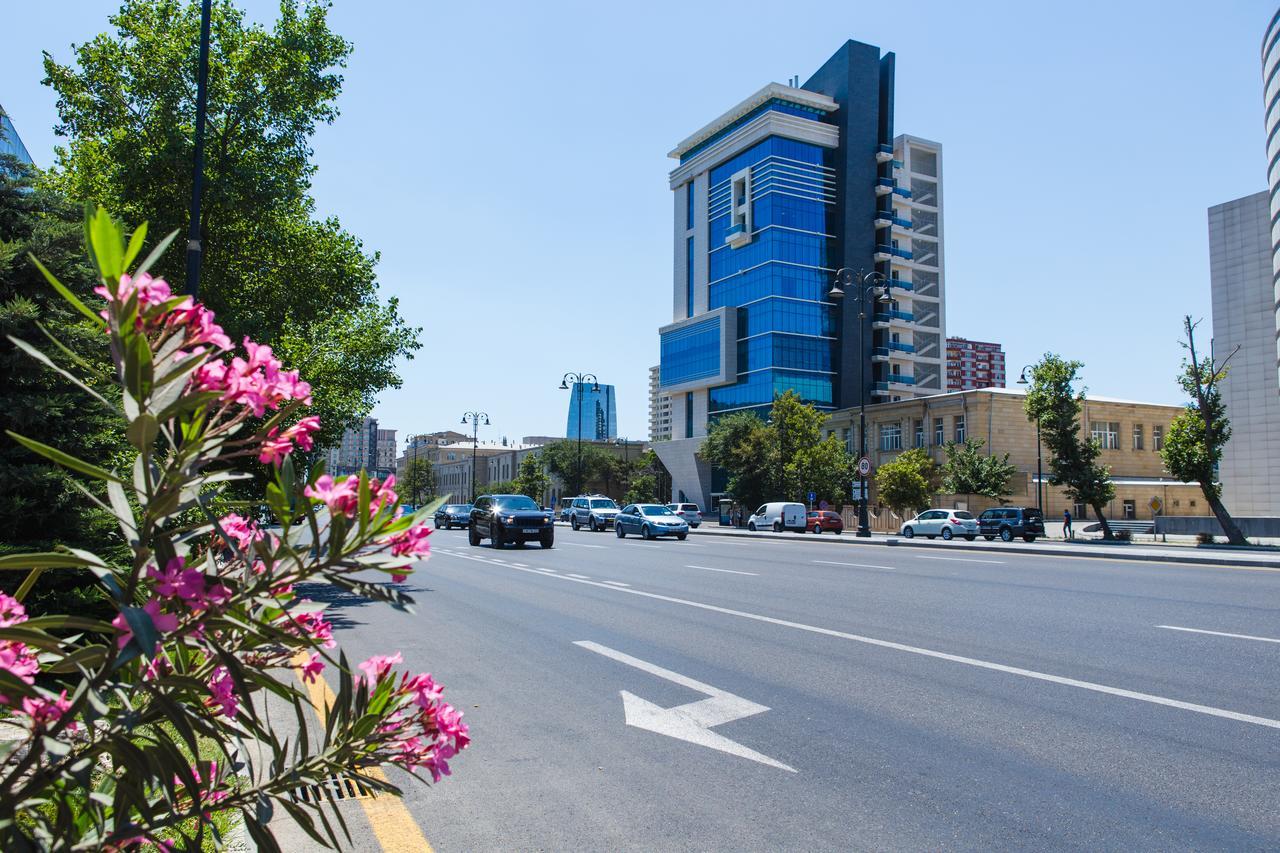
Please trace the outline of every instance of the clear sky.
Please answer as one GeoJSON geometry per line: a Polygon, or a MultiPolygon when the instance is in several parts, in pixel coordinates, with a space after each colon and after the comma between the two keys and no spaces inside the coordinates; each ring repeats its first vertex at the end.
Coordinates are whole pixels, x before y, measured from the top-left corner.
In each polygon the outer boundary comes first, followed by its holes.
{"type": "MultiPolygon", "coordinates": [[[[1206,207],[1266,188],[1259,43],[1277,0],[1201,3],[850,2],[444,3],[336,0],[331,25],[355,44],[336,123],[317,134],[315,194],[321,214],[333,214],[381,255],[383,292],[398,295],[409,322],[423,327],[424,351],[403,368],[404,388],[385,393],[374,413],[389,427],[416,432],[452,428],[465,410],[484,409],[493,421],[480,438],[564,433],[568,400],[557,387],[564,371],[590,371],[618,387],[618,429],[637,439],[647,434],[647,368],[658,361],[656,327],[672,318],[671,147],[767,82],[807,77],[848,37],[897,53],[896,129],[944,144],[948,333],[1004,343],[1012,382],[1021,366],[1049,350],[1082,360],[1090,393],[1175,403],[1181,316],[1210,314],[1206,207]]],[[[0,35],[0,99],[39,165],[52,162],[55,96],[41,84],[40,50],[67,61],[70,46],[104,29],[113,1],[62,0],[6,4],[0,35]]],[[[245,0],[251,17],[268,20],[276,3],[245,0]]]]}

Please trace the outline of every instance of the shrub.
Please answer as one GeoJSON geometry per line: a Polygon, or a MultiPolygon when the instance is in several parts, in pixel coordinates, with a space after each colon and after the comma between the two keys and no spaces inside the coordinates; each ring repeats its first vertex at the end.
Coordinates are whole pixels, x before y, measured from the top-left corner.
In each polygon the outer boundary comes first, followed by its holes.
{"type": "Polygon", "coordinates": [[[1198,545],[1210,545],[1215,543],[1215,537],[1210,533],[1202,532],[1196,534],[1196,540],[1198,545]]]}
{"type": "MultiPolygon", "coordinates": [[[[319,843],[339,845],[334,825],[317,807],[292,802],[290,790],[331,775],[350,777],[385,761],[441,779],[452,756],[469,742],[467,728],[430,675],[397,672],[400,654],[376,655],[353,668],[337,648],[322,607],[297,596],[294,585],[315,579],[405,609],[413,602],[395,587],[428,552],[427,507],[412,517],[401,514],[394,479],[330,478],[319,464],[307,472],[294,468],[294,450],[309,451],[320,420],[305,414],[311,387],[248,338],[240,355],[207,309],[145,272],[174,237],[163,240],[131,275],[125,273],[144,243],[145,224],[125,243],[119,226],[100,210],[85,217],[91,256],[101,277],[102,309],[91,309],[46,271],[51,286],[107,336],[114,371],[101,393],[29,344],[14,340],[22,350],[73,381],[114,415],[135,457],[126,471],[107,470],[28,437],[9,434],[20,444],[88,480],[77,484],[85,499],[112,515],[129,547],[121,563],[79,548],[0,557],[0,569],[28,571],[15,596],[0,595],[0,702],[27,735],[0,750],[0,848],[115,849],[175,840],[189,850],[207,842],[213,813],[237,813],[259,846],[278,850],[266,824],[275,810],[284,810],[319,843]],[[92,573],[114,616],[108,621],[73,615],[28,616],[21,602],[42,571],[69,568],[92,573]],[[218,507],[222,488],[248,476],[235,471],[240,460],[256,460],[270,468],[265,497],[279,532],[218,507]],[[293,674],[312,682],[330,666],[338,670],[336,697],[319,729],[307,725],[309,701],[293,674]],[[267,701],[290,703],[300,730],[294,743],[278,741],[263,713],[267,701]],[[372,569],[388,575],[392,584],[369,582],[358,575],[372,569]]],[[[361,784],[398,794],[398,789],[375,775],[361,775],[361,784]]]]}
{"type": "Polygon", "coordinates": [[[1125,529],[1121,529],[1115,532],[1115,538],[1120,541],[1129,542],[1132,538],[1132,531],[1125,529]]]}

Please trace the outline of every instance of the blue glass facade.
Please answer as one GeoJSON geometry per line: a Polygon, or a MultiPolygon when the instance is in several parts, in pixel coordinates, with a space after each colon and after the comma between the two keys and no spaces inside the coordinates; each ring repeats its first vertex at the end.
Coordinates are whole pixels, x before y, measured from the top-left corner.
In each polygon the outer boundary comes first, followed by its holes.
{"type": "Polygon", "coordinates": [[[577,439],[579,435],[579,424],[581,428],[581,438],[588,440],[610,440],[617,437],[616,410],[614,386],[601,384],[595,392],[589,383],[575,383],[571,389],[566,433],[567,439],[577,439]]]}
{"type": "Polygon", "coordinates": [[[660,386],[671,386],[715,376],[720,372],[721,344],[719,317],[713,317],[664,334],[661,339],[660,386]]]}
{"type": "Polygon", "coordinates": [[[12,156],[22,163],[28,165],[34,164],[26,148],[13,125],[0,106],[0,156],[5,155],[12,156]]]}

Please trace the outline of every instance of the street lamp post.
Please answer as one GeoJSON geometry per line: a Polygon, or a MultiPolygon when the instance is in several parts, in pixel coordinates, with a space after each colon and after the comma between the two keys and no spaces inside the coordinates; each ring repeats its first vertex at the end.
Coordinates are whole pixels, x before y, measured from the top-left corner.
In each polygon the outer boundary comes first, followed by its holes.
{"type": "Polygon", "coordinates": [[[413,498],[414,510],[418,508],[420,502],[419,497],[419,473],[417,467],[417,449],[418,447],[417,436],[410,435],[406,437],[406,444],[410,446],[413,452],[411,466],[407,472],[412,478],[413,498]]]}
{"type": "MultiPolygon", "coordinates": [[[[1042,514],[1044,512],[1043,495],[1041,428],[1041,418],[1037,412],[1036,423],[1037,463],[1037,504],[1042,514]]],[[[1029,384],[1026,371],[1031,370],[1034,379],[1035,366],[1031,365],[1025,365],[1022,370],[1017,384],[1025,385],[1029,384]]]]}
{"type": "Polygon", "coordinates": [[[581,492],[584,487],[582,463],[582,417],[584,386],[587,381],[591,381],[593,394],[599,391],[598,377],[591,373],[584,373],[566,372],[562,378],[559,390],[570,390],[568,383],[571,378],[578,393],[577,441],[576,460],[576,474],[578,491],[581,492]]]}
{"type": "Polygon", "coordinates": [[[475,501],[476,495],[476,462],[478,443],[478,428],[482,419],[485,426],[491,425],[487,413],[478,411],[468,411],[462,416],[461,423],[465,424],[469,422],[473,425],[473,450],[471,466],[471,503],[475,501]]]}
{"type": "MultiPolygon", "coordinates": [[[[856,272],[846,268],[836,271],[836,277],[828,297],[832,299],[839,299],[845,296],[845,288],[854,287],[859,307],[858,321],[859,339],[859,352],[863,352],[866,320],[865,302],[874,294],[876,304],[888,304],[892,302],[891,289],[893,280],[876,271],[864,274],[860,270],[856,272]]],[[[868,492],[866,475],[859,469],[860,497],[858,504],[858,529],[855,536],[866,538],[871,536],[868,515],[868,492]]],[[[868,450],[865,413],[867,394],[865,383],[860,382],[860,413],[859,428],[860,458],[867,458],[868,450]]]]}
{"type": "Polygon", "coordinates": [[[198,55],[196,119],[194,149],[193,185],[186,259],[187,271],[186,294],[193,297],[197,295],[202,253],[200,228],[201,208],[204,179],[204,155],[207,102],[208,59],[211,23],[211,0],[203,0],[201,12],[201,34],[198,55]]]}

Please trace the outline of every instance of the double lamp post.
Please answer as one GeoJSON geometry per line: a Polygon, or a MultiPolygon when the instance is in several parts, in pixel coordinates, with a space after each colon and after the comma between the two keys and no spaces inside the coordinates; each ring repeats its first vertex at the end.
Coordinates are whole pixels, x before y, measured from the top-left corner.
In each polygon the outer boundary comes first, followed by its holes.
{"type": "Polygon", "coordinates": [[[583,481],[582,456],[582,421],[583,401],[586,382],[590,381],[592,385],[591,389],[594,394],[600,391],[597,377],[591,373],[584,373],[568,372],[563,375],[559,390],[570,390],[569,380],[574,382],[573,389],[577,391],[578,398],[576,466],[577,476],[577,491],[581,492],[585,485],[583,481]]]}
{"type": "Polygon", "coordinates": [[[487,413],[479,411],[469,411],[464,413],[461,420],[462,425],[471,422],[473,429],[473,447],[470,482],[471,490],[470,501],[474,503],[477,496],[476,483],[476,462],[478,443],[478,427],[482,419],[484,425],[489,426],[490,422],[487,413]]]}

